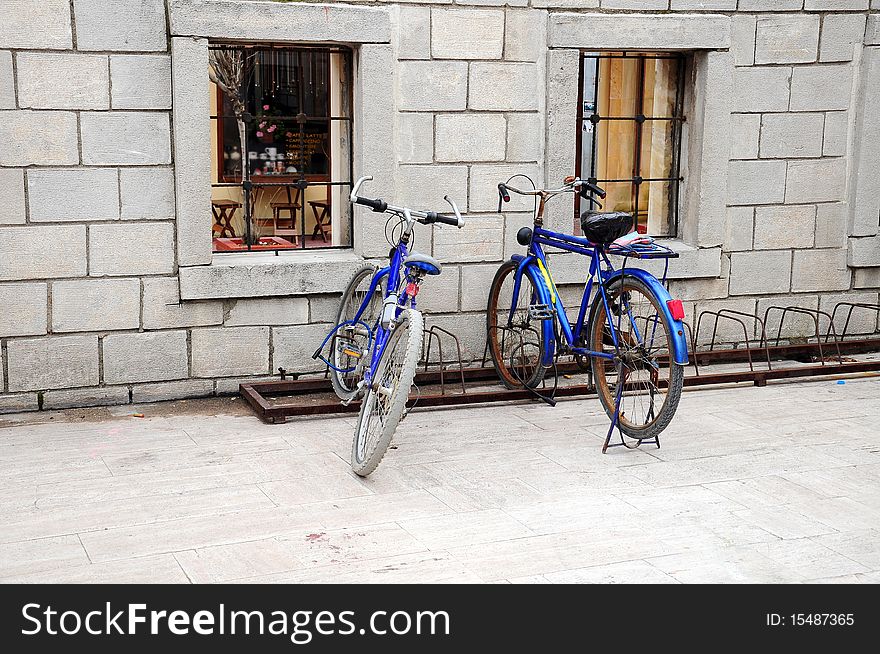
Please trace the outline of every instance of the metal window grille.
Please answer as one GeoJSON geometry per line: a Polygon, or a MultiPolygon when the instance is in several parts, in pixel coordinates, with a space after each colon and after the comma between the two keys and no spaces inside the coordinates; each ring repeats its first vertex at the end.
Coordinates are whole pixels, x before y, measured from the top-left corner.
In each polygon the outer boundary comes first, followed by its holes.
{"type": "MultiPolygon", "coordinates": [[[[576,174],[607,188],[625,184],[629,190],[629,206],[622,209],[632,211],[638,231],[647,232],[647,208],[643,197],[646,184],[650,193],[658,186],[664,186],[666,209],[665,228],[654,236],[676,235],[678,229],[680,184],[683,180],[681,173],[681,146],[682,124],[685,120],[683,83],[686,57],[680,53],[607,52],[584,52],[580,57],[576,174]],[[663,121],[671,127],[671,135],[666,146],[672,149],[666,155],[668,162],[661,171],[651,169],[654,163],[646,164],[643,150],[645,130],[663,121]],[[652,116],[645,98],[655,96],[650,85],[656,81],[655,77],[646,75],[646,71],[658,65],[654,62],[662,62],[674,88],[664,88],[664,93],[672,93],[671,112],[652,116]],[[599,141],[600,129],[612,122],[627,123],[627,128],[618,124],[617,129],[631,130],[632,151],[603,149],[599,141]],[[600,113],[600,103],[610,109],[611,103],[603,73],[610,75],[612,71],[627,77],[634,91],[629,97],[617,96],[619,108],[600,113]],[[603,162],[614,156],[629,156],[632,162],[624,162],[630,174],[609,176],[601,174],[603,162]],[[605,60],[615,63],[602,65],[605,60]]],[[[574,221],[576,230],[580,230],[581,199],[576,196],[574,221]]],[[[605,210],[622,208],[605,206],[605,210]]]]}

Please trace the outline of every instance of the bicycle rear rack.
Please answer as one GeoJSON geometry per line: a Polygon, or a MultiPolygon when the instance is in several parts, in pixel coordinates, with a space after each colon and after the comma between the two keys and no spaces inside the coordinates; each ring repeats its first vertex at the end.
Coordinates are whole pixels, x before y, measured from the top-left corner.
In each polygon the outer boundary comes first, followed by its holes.
{"type": "MultiPolygon", "coordinates": [[[[771,381],[818,376],[836,376],[880,372],[880,357],[856,359],[853,355],[880,352],[876,318],[880,317],[880,304],[840,301],[829,311],[792,306],[772,305],[762,315],[729,308],[699,311],[694,329],[688,322],[684,326],[692,348],[688,368],[694,372],[685,376],[684,386],[693,387],[718,384],[751,383],[760,387],[771,381]],[[784,340],[785,325],[796,316],[803,316],[811,328],[809,337],[784,340]],[[718,322],[727,322],[742,328],[742,339],[720,343],[718,322]],[[853,317],[872,314],[876,321],[866,334],[853,334],[853,317]],[[767,335],[767,320],[778,315],[780,322],[773,337],[767,335]],[[700,332],[712,326],[708,344],[700,344],[700,332]],[[718,370],[714,364],[745,364],[743,368],[718,370]],[[839,333],[836,326],[841,321],[845,323],[839,333]]],[[[536,399],[534,390],[501,388],[484,348],[483,359],[473,366],[464,365],[460,336],[436,325],[426,330],[423,363],[414,380],[421,392],[410,401],[421,407],[458,406],[536,399]],[[454,343],[457,360],[446,360],[442,339],[454,343]],[[453,384],[447,383],[450,373],[457,381],[453,384]],[[437,357],[432,359],[435,341],[437,357]]],[[[343,407],[333,392],[325,375],[289,380],[242,383],[240,393],[264,421],[281,423],[289,417],[346,413],[360,410],[358,401],[343,407]]],[[[548,374],[555,385],[554,397],[589,397],[597,394],[589,376],[571,357],[562,357],[548,374]],[[578,374],[587,374],[587,383],[580,383],[573,377],[578,374]]]]}

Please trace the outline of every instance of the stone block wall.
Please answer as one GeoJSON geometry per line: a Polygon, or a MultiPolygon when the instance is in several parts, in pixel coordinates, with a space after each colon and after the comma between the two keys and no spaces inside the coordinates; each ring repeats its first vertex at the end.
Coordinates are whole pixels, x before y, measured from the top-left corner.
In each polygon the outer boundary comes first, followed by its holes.
{"type": "MultiPolygon", "coordinates": [[[[356,114],[358,129],[382,130],[393,183],[382,192],[400,204],[441,208],[447,193],[470,215],[465,230],[419,228],[414,246],[443,260],[444,274],[426,281],[421,299],[428,323],[459,332],[468,358],[483,357],[486,290],[499,263],[519,250],[514,233],[530,221],[530,203],[516,200],[497,213],[496,183],[520,172],[549,185],[571,171],[575,134],[557,130],[558,119],[575,114],[569,67],[576,62],[577,15],[606,26],[596,47],[611,47],[620,36],[614,14],[664,17],[667,32],[647,28],[628,35],[646,48],[677,47],[663,38],[687,33],[696,15],[730,27],[730,44],[720,52],[732,65],[723,106],[714,110],[729,135],[730,153],[716,170],[693,171],[690,177],[723,193],[718,229],[700,230],[700,216],[683,214],[680,258],[671,265],[673,293],[684,299],[693,323],[701,311],[726,305],[753,312],[783,302],[830,311],[838,300],[877,302],[880,283],[880,10],[879,0],[512,0],[350,3],[381,8],[390,15],[390,45],[356,45],[366,98],[389,105],[391,120],[356,114]],[[559,13],[557,44],[550,50],[548,24],[559,13]]],[[[175,70],[201,64],[198,38],[212,38],[210,0],[194,0],[182,28],[206,31],[177,33],[169,26],[180,0],[116,0],[112,11],[100,0],[0,0],[0,334],[0,411],[148,401],[234,392],[240,380],[265,378],[278,370],[315,372],[310,355],[334,319],[338,294],[312,291],[314,281],[357,266],[354,255],[309,255],[274,268],[263,262],[233,270],[204,265],[209,235],[179,229],[179,215],[202,212],[206,190],[182,186],[174,165],[205,168],[209,155],[187,150],[187,134],[207,130],[206,124],[175,122],[175,103],[201,104],[200,89],[176,82],[175,70]],[[205,294],[204,281],[241,293],[205,294]]],[[[586,260],[561,255],[550,260],[564,297],[576,302],[576,285],[586,272],[586,260]]],[[[385,248],[381,240],[365,241],[381,224],[361,213],[355,252],[380,257],[385,248]]],[[[320,29],[344,42],[360,27],[341,13],[320,29]]],[[[551,213],[554,228],[570,229],[570,205],[551,213]]],[[[877,315],[857,315],[858,332],[877,332],[877,315]]],[[[283,9],[297,15],[317,16],[309,3],[292,3],[283,9]]],[[[804,322],[783,325],[786,336],[803,336],[804,322]]],[[[286,24],[267,24],[267,38],[285,34],[286,24]]],[[[685,82],[699,85],[713,79],[698,71],[685,82]]],[[[252,8],[256,20],[267,21],[265,7],[252,8]]],[[[697,151],[713,147],[715,134],[712,142],[688,144],[697,151]]],[[[355,174],[370,174],[368,155],[355,174]]]]}

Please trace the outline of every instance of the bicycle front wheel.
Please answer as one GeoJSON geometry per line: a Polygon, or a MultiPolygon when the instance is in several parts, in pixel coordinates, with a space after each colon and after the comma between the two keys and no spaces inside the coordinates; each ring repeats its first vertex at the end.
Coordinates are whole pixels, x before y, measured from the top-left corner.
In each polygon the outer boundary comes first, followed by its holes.
{"type": "Polygon", "coordinates": [[[592,305],[589,331],[590,347],[593,351],[616,355],[616,360],[594,357],[591,365],[600,402],[610,419],[614,416],[618,393],[620,393],[619,420],[621,431],[632,438],[641,440],[652,438],[667,428],[678,406],[684,379],[683,366],[676,364],[671,355],[671,326],[661,307],[661,302],[646,284],[636,277],[625,275],[606,285],[607,309],[601,293],[597,293],[592,305]],[[609,324],[613,324],[619,344],[615,347],[609,324]]]}
{"type": "Polygon", "coordinates": [[[414,378],[421,350],[423,337],[423,318],[420,312],[413,309],[405,309],[401,313],[395,327],[389,336],[385,349],[377,365],[372,382],[362,402],[352,445],[351,465],[354,472],[361,476],[367,476],[375,470],[384,456],[405,410],[406,404],[414,378]]]}
{"type": "MultiPolygon", "coordinates": [[[[381,285],[377,285],[368,302],[358,324],[347,325],[339,329],[331,340],[330,360],[335,368],[330,369],[331,383],[338,397],[344,401],[351,400],[357,391],[357,385],[363,377],[362,368],[359,364],[363,352],[369,348],[370,334],[364,325],[374,328],[381,312],[383,299],[381,285]]],[[[366,265],[357,270],[350,281],[342,297],[335,324],[339,325],[351,321],[367,298],[376,266],[366,265]]]]}
{"type": "Polygon", "coordinates": [[[536,388],[542,381],[546,372],[541,363],[545,346],[542,320],[534,317],[528,308],[536,306],[538,295],[534,282],[528,272],[523,273],[514,306],[515,274],[518,263],[507,260],[498,270],[491,284],[487,308],[487,336],[490,354],[496,371],[503,384],[510,389],[523,387],[536,388]],[[511,306],[515,307],[511,317],[511,306]]]}

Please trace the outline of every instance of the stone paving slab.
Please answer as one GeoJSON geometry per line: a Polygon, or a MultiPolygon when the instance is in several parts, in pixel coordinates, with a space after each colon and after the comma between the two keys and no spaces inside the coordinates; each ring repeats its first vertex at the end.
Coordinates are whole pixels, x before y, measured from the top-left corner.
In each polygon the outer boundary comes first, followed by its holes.
{"type": "Polygon", "coordinates": [[[880,427],[880,379],[860,378],[841,384],[824,381],[685,391],[677,414],[658,448],[600,450],[606,420],[595,399],[562,401],[554,409],[538,403],[414,411],[402,424],[392,449],[370,479],[353,476],[347,462],[354,422],[352,416],[293,420],[283,425],[264,425],[236,400],[140,405],[145,418],[133,417],[131,408],[4,416],[0,434],[0,582],[193,582],[403,582],[618,583],[773,582],[877,583],[880,578],[880,427]]]}

